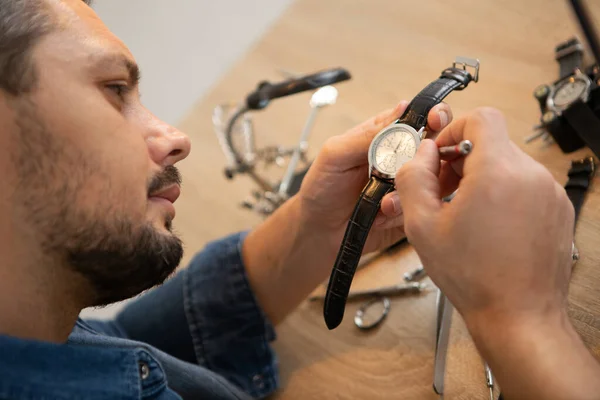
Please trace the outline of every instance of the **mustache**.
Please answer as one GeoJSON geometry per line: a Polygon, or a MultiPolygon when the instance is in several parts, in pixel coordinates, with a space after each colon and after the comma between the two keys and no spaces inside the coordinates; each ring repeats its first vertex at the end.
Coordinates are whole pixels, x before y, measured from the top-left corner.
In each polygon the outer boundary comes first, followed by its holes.
{"type": "Polygon", "coordinates": [[[182,185],[182,178],[180,173],[178,169],[174,166],[167,166],[164,170],[159,173],[151,179],[148,185],[148,197],[158,192],[164,188],[169,186],[173,184],[182,185]]]}

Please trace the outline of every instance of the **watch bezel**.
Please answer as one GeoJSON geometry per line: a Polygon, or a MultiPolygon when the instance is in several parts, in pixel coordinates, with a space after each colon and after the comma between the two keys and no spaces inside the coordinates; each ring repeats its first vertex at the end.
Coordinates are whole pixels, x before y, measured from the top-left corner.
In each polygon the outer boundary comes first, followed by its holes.
{"type": "Polygon", "coordinates": [[[394,129],[403,128],[409,132],[413,136],[416,145],[416,149],[418,149],[420,144],[424,128],[417,132],[416,128],[404,123],[394,122],[381,130],[372,140],[369,149],[368,156],[368,160],[370,168],[370,174],[382,179],[391,180],[395,180],[395,174],[391,175],[378,169],[373,159],[373,154],[376,149],[376,145],[380,142],[382,137],[393,128],[394,129]]]}
{"type": "Polygon", "coordinates": [[[575,102],[580,100],[584,103],[588,101],[589,97],[591,91],[592,83],[591,79],[585,74],[578,69],[574,74],[569,76],[562,79],[552,86],[547,100],[547,108],[555,112],[559,116],[575,102]],[[558,91],[572,80],[580,80],[585,82],[586,86],[583,92],[575,99],[571,102],[563,106],[557,106],[554,102],[554,98],[558,91]]]}

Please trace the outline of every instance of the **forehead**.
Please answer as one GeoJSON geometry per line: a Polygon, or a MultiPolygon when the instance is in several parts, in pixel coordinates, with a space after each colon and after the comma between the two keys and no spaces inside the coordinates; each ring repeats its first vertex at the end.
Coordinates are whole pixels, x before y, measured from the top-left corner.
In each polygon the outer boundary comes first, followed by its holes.
{"type": "Polygon", "coordinates": [[[133,62],[134,58],[125,44],[111,32],[94,11],[81,0],[47,0],[58,29],[48,38],[64,50],[68,51],[73,59],[85,59],[90,62],[102,59],[106,54],[115,55],[122,55],[133,62]]]}

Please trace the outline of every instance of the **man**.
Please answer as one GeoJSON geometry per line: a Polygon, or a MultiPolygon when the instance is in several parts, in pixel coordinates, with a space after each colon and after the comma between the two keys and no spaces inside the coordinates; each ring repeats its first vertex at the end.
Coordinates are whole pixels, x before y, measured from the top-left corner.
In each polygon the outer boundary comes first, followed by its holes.
{"type": "MultiPolygon", "coordinates": [[[[327,142],[307,176],[301,190],[262,225],[248,234],[236,234],[207,246],[185,270],[125,308],[112,322],[78,321],[80,309],[129,298],[164,281],[181,261],[182,244],[171,230],[181,180],[174,165],[190,153],[189,138],[156,118],[140,104],[137,84],[140,74],[131,54],[82,0],[0,0],[0,228],[0,399],[240,399],[265,397],[277,388],[277,365],[268,343],[274,339],[273,326],[285,318],[330,271],[348,218],[368,175],[366,151],[373,136],[403,112],[406,102],[327,142]]],[[[573,211],[564,191],[544,169],[509,141],[503,119],[494,109],[480,109],[451,124],[451,110],[443,103],[429,113],[429,131],[442,131],[436,142],[444,146],[467,138],[476,145],[464,164],[440,164],[434,142],[425,140],[414,160],[399,171],[396,182],[399,191],[386,196],[365,250],[384,248],[407,232],[431,276],[461,312],[479,348],[495,372],[508,398],[581,399],[598,398],[600,369],[575,332],[566,315],[566,297],[570,271],[573,211]],[[443,206],[439,198],[460,186],[460,192],[451,204],[443,206]]]]}

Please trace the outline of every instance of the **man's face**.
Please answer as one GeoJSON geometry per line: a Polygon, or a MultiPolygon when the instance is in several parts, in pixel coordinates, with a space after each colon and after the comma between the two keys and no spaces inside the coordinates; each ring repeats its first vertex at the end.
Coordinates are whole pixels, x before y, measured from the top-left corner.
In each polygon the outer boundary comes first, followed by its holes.
{"type": "Polygon", "coordinates": [[[132,296],[164,280],[176,267],[182,256],[182,243],[171,231],[171,222],[174,217],[173,203],[179,195],[180,177],[173,165],[187,156],[191,150],[188,137],[159,120],[141,105],[137,85],[137,67],[129,51],[80,0],[48,1],[56,15],[59,29],[43,38],[33,50],[33,61],[37,67],[38,85],[32,92],[3,102],[0,95],[0,115],[11,114],[13,123],[0,126],[0,135],[8,138],[5,157],[11,159],[9,175],[16,183],[12,197],[13,217],[47,256],[83,276],[89,285],[89,305],[104,304],[132,296]]]}

